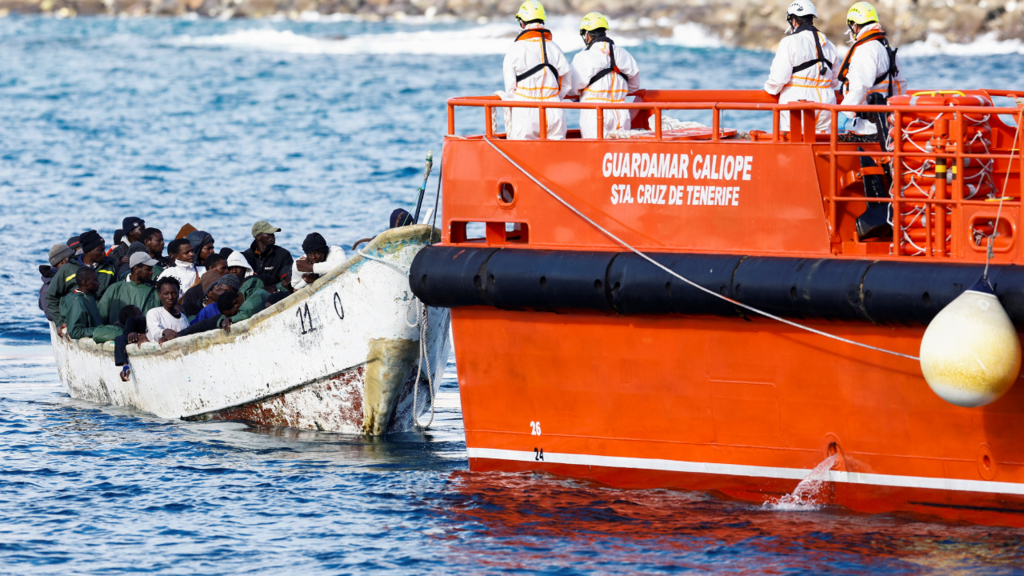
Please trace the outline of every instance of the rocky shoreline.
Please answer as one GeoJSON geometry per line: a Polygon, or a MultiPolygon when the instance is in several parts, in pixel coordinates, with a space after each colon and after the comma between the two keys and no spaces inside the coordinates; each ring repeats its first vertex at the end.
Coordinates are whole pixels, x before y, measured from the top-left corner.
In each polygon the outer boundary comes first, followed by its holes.
{"type": "MultiPolygon", "coordinates": [[[[189,14],[212,18],[262,18],[273,17],[297,19],[340,14],[372,21],[406,19],[412,17],[474,20],[511,19],[521,0],[0,0],[0,15],[19,14],[51,14],[57,17],[75,17],[92,15],[131,16],[183,16],[189,14]]],[[[544,0],[549,15],[572,14],[581,15],[590,11],[602,11],[612,18],[619,33],[649,36],[671,36],[676,25],[690,23],[700,25],[728,46],[771,50],[776,46],[785,26],[785,10],[791,0],[544,0]]],[[[1024,39],[1024,1],[1010,0],[880,0],[875,4],[883,18],[883,24],[896,46],[937,36],[954,43],[965,43],[986,35],[999,40],[1024,39]]],[[[818,2],[819,26],[838,46],[844,42],[845,16],[849,2],[823,2],[818,2]]]]}

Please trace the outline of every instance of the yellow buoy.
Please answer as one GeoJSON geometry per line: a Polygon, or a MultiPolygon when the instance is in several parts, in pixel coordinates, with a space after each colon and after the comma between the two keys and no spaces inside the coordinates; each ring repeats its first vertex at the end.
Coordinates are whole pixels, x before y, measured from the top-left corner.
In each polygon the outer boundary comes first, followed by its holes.
{"type": "Polygon", "coordinates": [[[982,279],[940,311],[930,323],[922,339],[920,350],[920,363],[923,375],[933,391],[947,402],[964,407],[976,407],[991,403],[1008,391],[1018,376],[1021,364],[1021,349],[1018,334],[987,280],[982,279]]]}

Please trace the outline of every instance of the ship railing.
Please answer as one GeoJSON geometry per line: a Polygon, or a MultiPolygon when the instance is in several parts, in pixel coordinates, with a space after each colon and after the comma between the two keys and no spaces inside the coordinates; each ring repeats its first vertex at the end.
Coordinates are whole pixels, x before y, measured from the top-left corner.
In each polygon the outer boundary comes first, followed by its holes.
{"type": "MultiPolygon", "coordinates": [[[[485,137],[496,138],[492,121],[494,110],[501,108],[531,108],[539,110],[539,140],[547,140],[547,109],[596,110],[598,126],[602,126],[605,110],[636,110],[654,116],[653,138],[644,142],[679,142],[665,137],[662,124],[664,111],[710,111],[712,115],[711,135],[706,141],[753,145],[776,144],[815,145],[815,155],[829,162],[829,182],[822,190],[833,253],[844,253],[843,241],[838,231],[839,205],[848,202],[891,203],[891,220],[894,230],[892,241],[888,243],[890,256],[902,256],[906,240],[902,232],[901,204],[926,205],[927,216],[924,220],[924,258],[939,259],[965,255],[969,226],[947,226],[946,212],[938,207],[951,207],[950,223],[958,221],[965,207],[993,206],[993,199],[974,199],[965,197],[965,165],[973,161],[1006,161],[993,174],[994,179],[1017,175],[1017,185],[1011,192],[1008,181],[998,188],[1000,213],[1007,230],[1006,238],[993,237],[996,260],[1024,260],[1024,242],[1014,242],[1020,220],[1024,185],[1024,130],[1018,130],[1008,152],[973,153],[963,151],[964,146],[955,146],[955,151],[941,150],[922,152],[904,150],[902,121],[905,114],[945,115],[948,142],[952,144],[965,134],[968,115],[984,115],[994,118],[1007,116],[1019,122],[1024,107],[887,105],[882,106],[827,104],[808,102],[780,103],[763,91],[639,91],[636,96],[651,100],[621,103],[554,101],[533,102],[503,100],[496,96],[459,97],[448,100],[448,136],[456,138],[455,112],[457,107],[483,108],[485,115],[485,137]],[[898,192],[903,181],[903,160],[908,158],[945,159],[955,171],[951,191],[939,185],[933,197],[909,198],[894,192],[886,198],[842,194],[839,157],[864,157],[889,160],[892,172],[893,190],[898,192]],[[857,144],[839,140],[838,115],[841,111],[892,114],[893,150],[841,150],[839,145],[857,144]],[[772,112],[771,138],[743,140],[722,136],[721,119],[725,111],[751,111],[772,112]],[[829,134],[815,133],[817,112],[827,112],[830,116],[829,134]],[[934,246],[933,238],[946,238],[951,237],[949,250],[934,246]],[[790,112],[790,131],[781,130],[781,112],[790,112]],[[1009,253],[1016,243],[1016,254],[1009,253]],[[827,140],[828,150],[816,150],[825,146],[827,140]]],[[[983,89],[989,96],[1016,99],[1019,92],[983,89]]],[[[975,251],[983,253],[987,246],[975,245],[975,251]]],[[[913,89],[909,94],[934,92],[913,89]]],[[[599,130],[596,140],[608,139],[599,130]]]]}

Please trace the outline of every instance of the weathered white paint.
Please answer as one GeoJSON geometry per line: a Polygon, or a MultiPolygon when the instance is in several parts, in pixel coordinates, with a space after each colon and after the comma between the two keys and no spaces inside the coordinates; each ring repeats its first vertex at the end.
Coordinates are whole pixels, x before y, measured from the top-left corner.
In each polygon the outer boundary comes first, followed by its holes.
{"type": "MultiPolygon", "coordinates": [[[[379,354],[383,345],[418,349],[419,329],[416,325],[416,300],[411,292],[407,272],[416,253],[428,243],[431,227],[420,225],[389,230],[379,235],[362,251],[387,263],[356,256],[322,278],[248,320],[233,325],[230,334],[220,330],[172,340],[162,345],[151,343],[128,346],[133,377],[122,383],[113,360],[113,342],[98,346],[89,338],[71,342],[57,337],[51,324],[51,339],[61,380],[72,397],[103,403],[133,406],[166,418],[207,418],[245,406],[265,404],[268,409],[287,402],[289,412],[305,415],[288,425],[351,432],[381,433],[412,428],[412,382],[415,378],[416,355],[379,354]],[[389,424],[364,430],[365,417],[337,419],[338,412],[362,415],[368,362],[380,361],[387,358],[389,372],[407,375],[389,380],[386,395],[390,400],[374,408],[373,419],[389,424]],[[341,377],[358,388],[358,395],[343,392],[324,394],[319,391],[341,377]]],[[[428,309],[426,334],[435,391],[440,382],[449,351],[448,330],[450,316],[446,310],[428,309]]],[[[429,406],[429,390],[420,386],[420,412],[429,406]]]]}

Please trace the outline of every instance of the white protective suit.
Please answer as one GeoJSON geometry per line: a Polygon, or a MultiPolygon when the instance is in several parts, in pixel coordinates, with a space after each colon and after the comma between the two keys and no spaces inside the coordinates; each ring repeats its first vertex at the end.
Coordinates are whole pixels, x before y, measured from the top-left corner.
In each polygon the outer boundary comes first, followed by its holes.
{"type": "MultiPolygon", "coordinates": [[[[869,93],[875,92],[887,95],[889,83],[888,78],[876,85],[874,81],[889,70],[889,58],[886,48],[879,41],[870,41],[856,47],[852,56],[846,55],[851,59],[847,75],[847,84],[842,87],[844,96],[843,105],[859,105],[864,104],[869,93]]],[[[896,84],[893,88],[893,95],[906,94],[907,82],[900,68],[896,75],[896,84]]],[[[863,27],[857,37],[859,41],[870,34],[882,31],[877,22],[863,27]]],[[[840,72],[841,63],[837,63],[833,71],[834,81],[839,88],[838,76],[840,72]]],[[[844,112],[850,119],[855,116],[855,112],[844,112]]],[[[899,59],[897,55],[896,64],[899,69],[899,59]]]]}
{"type": "MultiPolygon", "coordinates": [[[[629,52],[611,43],[598,40],[591,43],[590,47],[578,53],[574,58],[572,64],[573,73],[572,80],[572,91],[580,95],[580,102],[624,102],[628,93],[635,93],[640,87],[640,74],[638,66],[629,52]],[[591,78],[611,66],[610,47],[614,50],[615,65],[628,81],[614,71],[605,75],[588,87],[591,78]]],[[[604,112],[604,135],[610,131],[630,129],[630,110],[606,110],[604,112]]],[[[597,138],[597,110],[581,110],[580,115],[580,125],[582,138],[597,138]]]]}
{"type": "MultiPolygon", "coordinates": [[[[821,66],[817,63],[803,70],[794,73],[793,68],[818,58],[814,37],[815,31],[803,30],[783,38],[771,65],[769,77],[764,86],[764,90],[770,94],[779,96],[779,103],[783,104],[800,101],[808,101],[835,104],[836,100],[834,90],[839,86],[834,83],[832,68],[825,68],[825,75],[821,74],[821,66]]],[[[835,47],[821,32],[817,32],[824,59],[833,67],[837,66],[838,53],[835,47]]],[[[816,132],[827,132],[830,128],[830,115],[826,112],[819,112],[816,116],[816,132]]],[[[788,131],[790,127],[789,112],[782,112],[780,119],[780,131],[788,131]]]]}
{"type": "MultiPolygon", "coordinates": [[[[509,100],[535,102],[545,101],[560,102],[572,87],[572,69],[560,48],[552,41],[545,39],[544,44],[548,62],[557,72],[557,76],[550,68],[545,67],[521,81],[517,81],[517,76],[523,74],[544,62],[540,32],[534,32],[520,36],[510,48],[504,59],[503,72],[505,91],[509,100]]],[[[506,127],[508,140],[538,139],[540,133],[539,110],[527,108],[511,108],[511,126],[506,127]]],[[[565,139],[566,125],[563,109],[547,109],[548,139],[565,139]]],[[[542,24],[528,24],[525,31],[543,29],[542,24]]]]}
{"type": "MultiPolygon", "coordinates": [[[[345,252],[341,247],[335,246],[330,246],[328,255],[325,261],[313,264],[313,273],[322,276],[328,273],[345,262],[347,258],[345,252]]],[[[298,270],[297,261],[295,261],[292,268],[291,285],[294,290],[298,290],[306,286],[307,284],[302,277],[303,273],[298,270]]]]}

